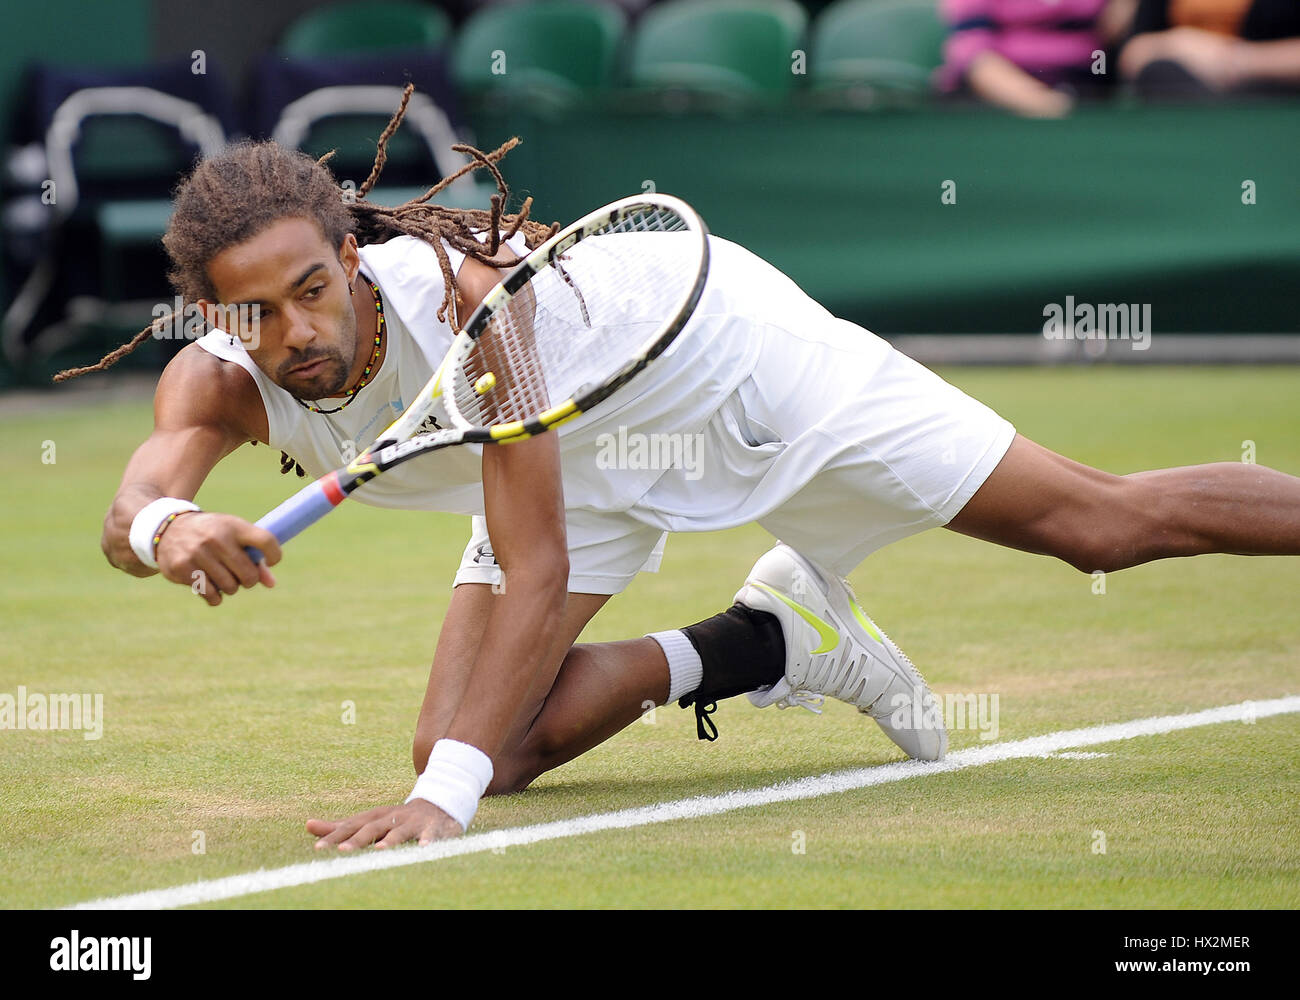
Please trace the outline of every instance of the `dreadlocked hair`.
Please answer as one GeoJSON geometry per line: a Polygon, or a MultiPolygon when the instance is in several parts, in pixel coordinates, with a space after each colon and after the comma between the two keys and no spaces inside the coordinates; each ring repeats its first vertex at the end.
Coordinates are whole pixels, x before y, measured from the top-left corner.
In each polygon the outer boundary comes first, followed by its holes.
{"type": "MultiPolygon", "coordinates": [[[[340,247],[348,233],[354,234],[359,246],[380,244],[400,235],[420,238],[434,249],[444,280],[444,298],[436,314],[441,323],[459,290],[446,247],[497,269],[511,268],[518,260],[494,260],[503,242],[522,232],[531,250],[559,231],[558,222],[548,226],[529,219],[533,198],[525,198],[516,214],[506,214],[510,192],[497,163],[521,141],[515,136],[488,154],[465,143],[450,147],[471,160],[412,200],[394,206],[377,205],[367,200],[387,161],[387,143],[403,120],[414,86],[407,83],[398,108],[379,137],[372,170],[355,192],[340,185],[327,165],[334,150],[317,159],[272,141],[243,141],[227,147],[220,155],[201,161],[176,189],[173,214],[162,240],[171,262],[168,277],[181,301],[181,313],[196,312],[198,299],[218,300],[206,267],[222,251],[249,240],[284,217],[305,217],[314,220],[331,246],[340,247]],[[480,169],[488,171],[497,185],[488,209],[466,209],[430,204],[430,200],[464,175],[480,169]],[[487,240],[481,243],[476,234],[487,232],[487,240]]],[[[109,368],[149,339],[180,323],[183,316],[174,312],[160,317],[95,364],[61,371],[52,378],[56,383],[109,368]]],[[[282,473],[307,474],[297,462],[282,451],[282,473]]]]}

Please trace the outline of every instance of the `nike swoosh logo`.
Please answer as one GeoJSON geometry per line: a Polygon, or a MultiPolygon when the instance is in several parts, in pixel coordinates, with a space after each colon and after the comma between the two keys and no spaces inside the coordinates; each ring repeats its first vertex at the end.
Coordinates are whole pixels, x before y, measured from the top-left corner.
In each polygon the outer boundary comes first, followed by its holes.
{"type": "Polygon", "coordinates": [[[851,600],[850,605],[853,615],[866,632],[883,645],[885,644],[885,640],[879,631],[855,602],[851,600]]]}
{"type": "Polygon", "coordinates": [[[750,585],[755,586],[777,598],[791,608],[805,621],[816,630],[822,642],[820,646],[810,651],[814,655],[828,652],[834,649],[839,643],[839,636],[837,630],[806,608],[798,604],[769,586],[760,582],[755,582],[750,585]]]}

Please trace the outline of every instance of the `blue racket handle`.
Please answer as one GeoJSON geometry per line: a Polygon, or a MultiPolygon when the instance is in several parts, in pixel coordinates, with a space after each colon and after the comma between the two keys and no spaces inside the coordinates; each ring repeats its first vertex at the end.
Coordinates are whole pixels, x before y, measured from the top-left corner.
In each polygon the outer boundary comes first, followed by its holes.
{"type": "MultiPolygon", "coordinates": [[[[345,498],[332,472],[304,488],[257,521],[257,525],[268,530],[283,544],[320,519],[345,498]]],[[[260,550],[252,546],[246,546],[245,551],[256,564],[265,558],[260,550]]]]}

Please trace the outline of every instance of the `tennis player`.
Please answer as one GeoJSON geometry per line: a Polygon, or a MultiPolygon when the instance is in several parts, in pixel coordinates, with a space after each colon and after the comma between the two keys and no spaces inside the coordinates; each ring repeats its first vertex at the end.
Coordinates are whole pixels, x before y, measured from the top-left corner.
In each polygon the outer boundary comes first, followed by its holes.
{"type": "MultiPolygon", "coordinates": [[[[709,715],[718,700],[747,692],[755,705],[815,705],[829,695],[859,707],[910,757],[934,761],[946,752],[946,735],[932,695],[911,663],[859,607],[843,576],[889,542],[938,526],[1015,548],[1055,556],[1086,572],[1116,570],[1159,558],[1211,552],[1300,553],[1300,480],[1259,466],[1226,463],[1118,476],[1085,467],[1024,439],[1006,420],[858,326],[835,318],[776,269],[734,243],[710,236],[711,267],[700,305],[672,351],[580,425],[506,447],[459,446],[407,464],[357,491],[363,503],[468,514],[472,527],[438,642],[414,739],[415,787],[410,798],[338,821],[309,820],[318,848],[385,847],[458,835],[469,826],[482,795],[517,791],[638,719],[647,703],[694,706],[701,738],[717,735],[709,715]],[[575,645],[585,624],[640,572],[658,570],[668,532],[721,529],[754,520],[783,540],[755,564],[727,611],[692,625],[622,642],[575,645]],[[602,444],[649,434],[690,436],[695,461],[664,469],[600,460],[602,444]]],[[[200,511],[192,500],[216,463],[247,442],[267,444],[314,477],[346,463],[404,409],[444,355],[456,330],[507,266],[553,230],[499,210],[506,193],[495,164],[511,144],[475,160],[497,175],[501,198],[490,212],[467,213],[416,202],[388,210],[364,201],[383,161],[382,143],[375,171],[352,200],[321,163],[270,143],[244,143],[200,164],[179,189],[165,242],[179,295],[202,310],[213,330],[178,353],[159,379],[153,432],[131,457],[106,519],[102,547],[112,565],[141,578],[157,573],[186,587],[203,578],[208,604],[260,584],[272,587],[281,550],[272,534],[235,515],[200,511]],[[249,338],[231,305],[254,308],[257,338],[249,338]],[[267,556],[256,566],[243,549],[251,544],[267,556]]],[[[157,323],[98,364],[64,376],[105,367],[158,329],[157,323]]]]}

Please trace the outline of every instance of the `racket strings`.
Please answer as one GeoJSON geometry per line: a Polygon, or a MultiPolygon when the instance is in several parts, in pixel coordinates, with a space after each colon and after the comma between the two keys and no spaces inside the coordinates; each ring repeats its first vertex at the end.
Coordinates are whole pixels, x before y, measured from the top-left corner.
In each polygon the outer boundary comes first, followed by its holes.
{"type": "Polygon", "coordinates": [[[603,385],[645,354],[660,331],[673,319],[698,275],[700,238],[677,213],[665,207],[648,206],[626,213],[583,238],[541,270],[492,316],[449,387],[457,411],[469,425],[484,426],[529,419],[593,386],[603,385]]]}

